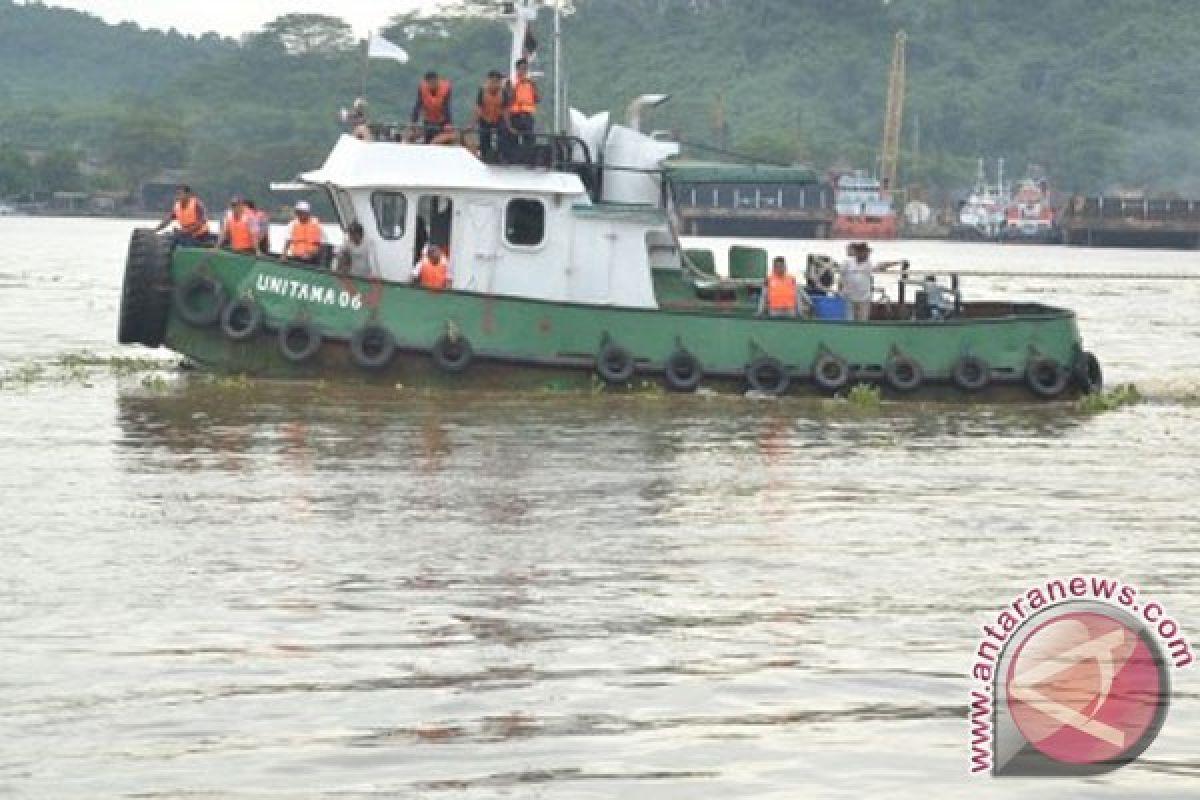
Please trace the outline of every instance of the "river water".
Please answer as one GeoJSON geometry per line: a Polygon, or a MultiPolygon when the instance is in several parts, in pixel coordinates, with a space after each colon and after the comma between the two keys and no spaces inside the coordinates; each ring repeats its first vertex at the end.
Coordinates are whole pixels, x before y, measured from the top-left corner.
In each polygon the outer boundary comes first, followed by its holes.
{"type": "MultiPolygon", "coordinates": [[[[710,397],[479,396],[211,380],[172,369],[169,353],[117,348],[112,341],[129,222],[0,219],[0,638],[0,797],[583,798],[1026,797],[1044,785],[968,777],[967,678],[982,626],[1013,596],[1051,577],[1093,572],[1121,578],[1159,600],[1200,645],[1200,558],[1196,435],[1200,427],[1200,283],[1002,278],[967,282],[968,297],[1024,297],[1075,308],[1111,383],[1136,382],[1147,402],[1094,416],[1049,407],[889,408],[870,414],[810,403],[710,397]],[[164,368],[115,360],[112,356],[163,358],[164,368]]],[[[1108,776],[1054,783],[1058,797],[1195,797],[1200,791],[1200,699],[1194,673],[1176,672],[1172,705],[1160,738],[1139,762],[1108,776]]],[[[1015,271],[1200,272],[1198,254],[890,242],[876,256],[909,258],[917,269],[963,266],[1015,271]]],[[[796,260],[807,245],[781,249],[796,260]]],[[[836,255],[834,242],[809,246],[836,255]]]]}

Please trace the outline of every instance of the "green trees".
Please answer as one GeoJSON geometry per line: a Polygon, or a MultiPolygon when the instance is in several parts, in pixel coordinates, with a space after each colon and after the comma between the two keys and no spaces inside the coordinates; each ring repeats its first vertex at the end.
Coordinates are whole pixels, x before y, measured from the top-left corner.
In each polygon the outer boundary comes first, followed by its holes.
{"type": "Polygon", "coordinates": [[[34,189],[34,173],[32,164],[25,153],[11,144],[0,144],[0,200],[26,195],[34,189]]]}
{"type": "MultiPolygon", "coordinates": [[[[675,131],[685,141],[737,150],[769,161],[874,167],[880,145],[892,35],[901,27],[909,34],[909,69],[901,180],[955,189],[970,185],[976,158],[1006,158],[1012,173],[1038,162],[1059,187],[1096,192],[1116,183],[1167,187],[1200,196],[1200,173],[1193,133],[1200,123],[1192,88],[1200,84],[1200,60],[1184,57],[1200,49],[1200,18],[1188,4],[1162,0],[1132,4],[1111,0],[887,0],[574,0],[564,23],[569,103],[591,113],[607,109],[620,121],[630,98],[645,92],[669,92],[673,99],[649,117],[652,127],[675,131]],[[920,156],[912,152],[914,119],[920,117],[920,156]]],[[[187,167],[200,187],[219,192],[254,190],[318,162],[339,132],[335,113],[359,94],[363,54],[348,24],[334,16],[288,13],[238,42],[211,35],[198,38],[105,24],[79,12],[0,0],[0,142],[0,194],[19,193],[40,175],[13,152],[71,148],[102,164],[126,189],[163,167],[187,167]]],[[[455,118],[465,119],[474,87],[488,69],[507,69],[508,38],[491,2],[460,0],[437,18],[398,15],[384,34],[410,51],[411,63],[371,62],[369,91],[372,119],[406,118],[419,75],[432,66],[457,82],[455,118]]],[[[546,100],[542,120],[549,120],[552,38],[545,17],[537,25],[546,100]]]]}

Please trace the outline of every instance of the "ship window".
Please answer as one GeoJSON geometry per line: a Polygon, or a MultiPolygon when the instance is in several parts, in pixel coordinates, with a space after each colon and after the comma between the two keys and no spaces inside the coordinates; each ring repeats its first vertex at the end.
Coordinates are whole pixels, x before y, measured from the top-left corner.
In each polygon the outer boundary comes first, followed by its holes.
{"type": "Polygon", "coordinates": [[[372,196],[371,200],[379,233],[385,240],[396,240],[402,238],[405,232],[407,204],[405,195],[393,192],[375,192],[372,196]]]}
{"type": "Polygon", "coordinates": [[[508,203],[505,220],[505,235],[508,243],[515,246],[533,247],[541,244],[545,234],[545,206],[540,200],[514,199],[508,203]]]}

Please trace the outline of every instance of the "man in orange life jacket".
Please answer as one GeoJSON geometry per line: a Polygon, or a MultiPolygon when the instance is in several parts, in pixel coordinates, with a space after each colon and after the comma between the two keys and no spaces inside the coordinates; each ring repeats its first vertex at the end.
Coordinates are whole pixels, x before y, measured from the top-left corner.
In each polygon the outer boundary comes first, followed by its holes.
{"type": "Polygon", "coordinates": [[[452,84],[450,80],[441,78],[436,71],[429,71],[418,85],[416,98],[411,115],[411,122],[415,129],[421,123],[418,133],[419,140],[427,144],[434,143],[444,143],[448,137],[453,138],[452,112],[452,84]]]}
{"type": "MultiPolygon", "coordinates": [[[[773,262],[772,272],[768,277],[761,295],[758,314],[773,317],[796,317],[801,316],[802,295],[798,292],[796,278],[788,274],[785,259],[777,256],[773,262]]],[[[807,297],[802,298],[807,303],[807,297]]]]}
{"type": "Polygon", "coordinates": [[[437,245],[429,245],[424,256],[414,269],[412,275],[412,280],[423,288],[435,291],[442,291],[450,288],[452,283],[449,263],[444,254],[443,250],[437,245]]]}
{"type": "Polygon", "coordinates": [[[212,243],[212,235],[209,230],[206,211],[202,202],[187,185],[179,185],[176,189],[174,205],[172,209],[155,230],[160,232],[174,222],[178,227],[175,233],[175,244],[187,246],[200,246],[212,243]]]}
{"type": "Polygon", "coordinates": [[[525,58],[520,58],[515,64],[515,75],[508,88],[509,96],[509,103],[505,119],[506,127],[512,134],[511,153],[510,158],[523,161],[530,158],[529,148],[532,143],[532,134],[535,128],[535,116],[540,98],[540,94],[535,82],[529,77],[529,61],[525,58]]]}
{"type": "Polygon", "coordinates": [[[235,195],[231,201],[231,207],[224,218],[220,235],[213,247],[218,248],[226,246],[235,253],[256,256],[261,255],[258,239],[256,222],[252,217],[243,198],[235,195]]]}
{"type": "Polygon", "coordinates": [[[310,205],[305,201],[298,201],[294,208],[295,218],[289,228],[288,238],[281,251],[280,261],[290,258],[295,261],[315,265],[320,263],[321,249],[325,237],[319,219],[312,215],[310,205]]]}
{"type": "Polygon", "coordinates": [[[504,83],[504,76],[500,71],[492,70],[488,74],[486,83],[480,89],[477,95],[474,115],[473,126],[478,130],[481,158],[487,163],[494,163],[499,160],[500,148],[500,139],[508,107],[511,103],[511,97],[504,83]]]}

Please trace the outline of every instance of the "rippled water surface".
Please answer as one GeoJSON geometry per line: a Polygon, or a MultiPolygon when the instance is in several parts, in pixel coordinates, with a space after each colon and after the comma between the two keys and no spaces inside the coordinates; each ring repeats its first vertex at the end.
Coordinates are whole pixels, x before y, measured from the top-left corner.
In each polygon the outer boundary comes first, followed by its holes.
{"type": "MultiPolygon", "coordinates": [[[[1097,572],[1121,577],[1157,597],[1194,637],[1200,629],[1197,424],[1200,420],[1200,283],[1004,278],[968,281],[968,296],[1025,297],[1078,309],[1085,338],[1115,382],[1137,382],[1148,402],[1092,417],[1062,408],[890,408],[871,414],[795,401],[707,398],[444,394],[208,380],[172,370],[169,355],[113,346],[118,284],[131,222],[0,219],[0,638],[0,797],[287,797],[572,798],[1027,797],[1045,786],[967,778],[966,678],[980,629],[1010,597],[1051,576],[1097,572]],[[164,371],[104,360],[113,355],[165,358],[164,371]]],[[[1140,762],[1109,776],[1053,784],[1061,797],[1194,797],[1200,793],[1200,706],[1194,674],[1183,671],[1163,734],[1140,762]]],[[[877,255],[909,257],[915,265],[1080,272],[1200,272],[1200,255],[895,242],[877,255]]]]}

